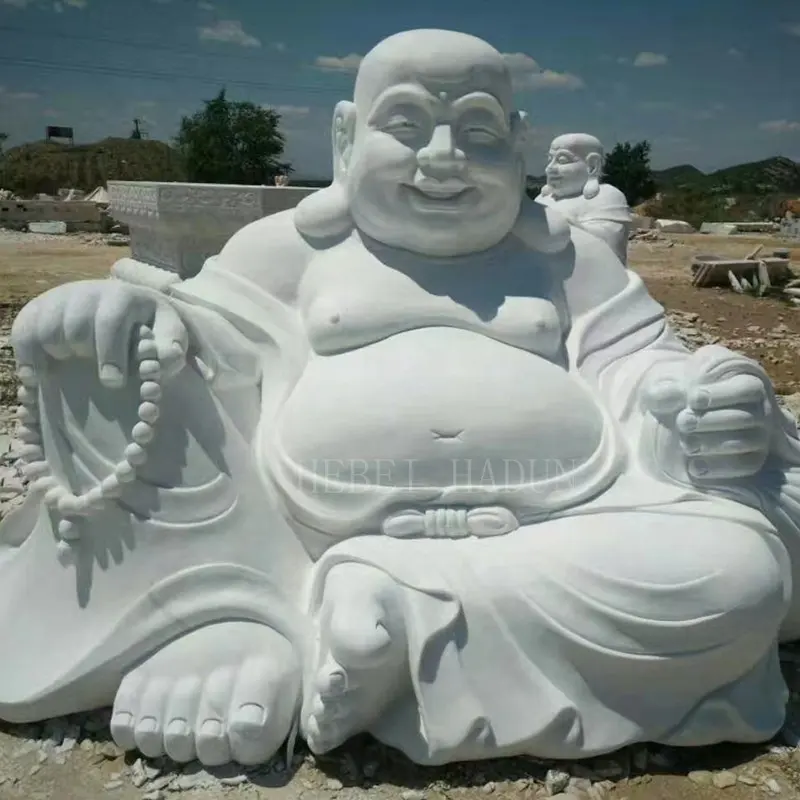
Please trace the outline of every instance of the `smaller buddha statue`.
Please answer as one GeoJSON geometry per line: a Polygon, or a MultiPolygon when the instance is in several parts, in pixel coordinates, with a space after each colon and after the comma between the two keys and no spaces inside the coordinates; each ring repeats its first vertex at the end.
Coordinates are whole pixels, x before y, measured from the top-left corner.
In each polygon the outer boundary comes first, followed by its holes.
{"type": "Polygon", "coordinates": [[[625,195],[613,185],[602,183],[603,149],[601,142],[595,136],[579,133],[559,135],[552,142],[549,150],[546,171],[547,182],[536,199],[538,203],[556,208],[572,223],[602,239],[612,248],[622,262],[626,264],[628,234],[632,216],[625,195]]]}

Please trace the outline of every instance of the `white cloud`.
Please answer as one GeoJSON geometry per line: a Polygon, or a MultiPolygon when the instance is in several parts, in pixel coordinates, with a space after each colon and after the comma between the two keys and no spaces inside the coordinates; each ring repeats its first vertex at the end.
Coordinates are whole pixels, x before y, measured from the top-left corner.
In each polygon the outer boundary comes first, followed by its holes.
{"type": "Polygon", "coordinates": [[[791,35],[794,36],[800,37],[800,23],[791,23],[793,24],[788,24],[784,26],[784,30],[791,35]]]}
{"type": "Polygon", "coordinates": [[[244,47],[260,47],[261,43],[259,39],[249,34],[244,30],[240,21],[236,20],[221,20],[211,26],[207,26],[198,28],[198,33],[200,40],[207,41],[215,41],[228,43],[244,47]]]}
{"type": "Polygon", "coordinates": [[[283,105],[273,106],[275,111],[279,113],[283,117],[306,117],[310,112],[310,107],[306,106],[283,105]]]}
{"type": "MultiPolygon", "coordinates": [[[[528,55],[523,53],[508,53],[503,55],[511,72],[515,88],[531,90],[552,88],[572,90],[582,88],[584,84],[581,78],[569,73],[562,73],[547,69],[542,69],[536,61],[528,55]]],[[[314,64],[317,68],[325,71],[355,73],[364,57],[356,53],[351,53],[344,56],[318,56],[315,60],[314,64]]]]}
{"type": "Polygon", "coordinates": [[[287,45],[283,42],[275,42],[271,44],[277,51],[282,52],[286,52],[287,48],[287,45]]]}
{"type": "Polygon", "coordinates": [[[734,58],[743,58],[744,55],[742,51],[735,47],[730,47],[727,52],[728,55],[734,58]]]}
{"type": "Polygon", "coordinates": [[[666,55],[647,51],[644,51],[637,54],[633,61],[633,67],[649,67],[662,66],[668,64],[668,59],[666,55]]]}
{"type": "Polygon", "coordinates": [[[43,116],[50,119],[57,118],[61,116],[61,112],[55,109],[47,109],[43,110],[42,115],[43,116]]]}
{"type": "Polygon", "coordinates": [[[781,120],[776,120],[766,121],[759,124],[759,128],[764,131],[777,134],[788,133],[800,133],[800,121],[791,121],[783,119],[781,120]]]}
{"type": "Polygon", "coordinates": [[[63,3],[68,6],[79,9],[84,9],[88,4],[88,0],[63,0],[63,3]]]}
{"type": "Polygon", "coordinates": [[[318,56],[315,60],[314,65],[318,68],[325,71],[340,72],[356,72],[364,56],[355,53],[351,53],[343,57],[329,56],[318,56]]]}
{"type": "Polygon", "coordinates": [[[547,69],[542,69],[536,60],[524,53],[504,53],[503,56],[510,71],[515,89],[522,90],[556,89],[573,90],[583,88],[585,84],[580,77],[566,72],[562,73],[547,69]]]}
{"type": "Polygon", "coordinates": [[[34,1],[32,0],[0,0],[0,4],[6,5],[18,8],[25,8],[34,1]]]}
{"type": "Polygon", "coordinates": [[[198,8],[207,11],[211,11],[215,10],[215,6],[211,2],[207,2],[207,0],[201,0],[198,3],[198,8]]]}
{"type": "Polygon", "coordinates": [[[8,91],[6,87],[0,86],[0,100],[20,101],[34,100],[40,98],[37,93],[24,91],[18,92],[8,91]]]}

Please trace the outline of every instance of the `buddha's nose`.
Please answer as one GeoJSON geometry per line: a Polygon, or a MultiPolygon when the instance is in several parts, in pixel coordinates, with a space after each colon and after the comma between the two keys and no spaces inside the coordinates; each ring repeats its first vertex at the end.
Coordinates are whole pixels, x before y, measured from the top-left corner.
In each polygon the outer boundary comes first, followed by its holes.
{"type": "Polygon", "coordinates": [[[428,144],[419,150],[417,156],[418,164],[423,173],[433,178],[442,179],[459,175],[464,169],[466,165],[466,155],[456,146],[450,125],[441,124],[436,127],[428,144]]]}

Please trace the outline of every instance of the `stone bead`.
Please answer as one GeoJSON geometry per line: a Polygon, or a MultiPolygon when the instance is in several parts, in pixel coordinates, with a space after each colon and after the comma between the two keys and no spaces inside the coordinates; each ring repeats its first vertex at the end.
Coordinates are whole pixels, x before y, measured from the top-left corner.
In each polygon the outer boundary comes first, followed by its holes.
{"type": "Polygon", "coordinates": [[[153,381],[158,381],[161,376],[161,367],[159,361],[152,359],[145,359],[139,363],[139,375],[142,380],[153,381]]]}
{"type": "Polygon", "coordinates": [[[141,421],[152,424],[156,422],[160,415],[160,409],[154,402],[146,401],[141,403],[138,409],[138,415],[141,421]]]}
{"type": "Polygon", "coordinates": [[[20,386],[17,392],[17,397],[19,402],[27,406],[38,402],[38,392],[25,386],[20,386]]]}
{"type": "Polygon", "coordinates": [[[140,466],[147,462],[147,452],[143,446],[134,442],[130,444],[125,448],[123,456],[128,463],[134,466],[140,466]]]}
{"type": "Polygon", "coordinates": [[[151,339],[141,339],[137,346],[137,355],[140,360],[156,360],[158,355],[158,349],[156,343],[151,339]]]}
{"type": "Polygon", "coordinates": [[[136,478],[136,472],[134,466],[126,462],[122,462],[115,467],[114,474],[121,484],[133,482],[136,478]]]}
{"type": "Polygon", "coordinates": [[[155,432],[151,426],[145,422],[140,421],[132,428],[132,437],[135,443],[142,445],[146,445],[154,439],[155,432]]]}
{"type": "Polygon", "coordinates": [[[58,532],[60,537],[65,540],[72,540],[78,537],[79,534],[76,526],[73,521],[64,519],[59,521],[58,528],[58,532]]]}
{"type": "Polygon", "coordinates": [[[17,410],[15,415],[17,420],[22,424],[35,425],[39,419],[38,408],[36,407],[21,405],[17,410]]]}
{"type": "Polygon", "coordinates": [[[140,389],[140,398],[144,401],[153,402],[155,403],[161,400],[162,394],[162,390],[160,384],[149,380],[142,383],[140,389]]]}

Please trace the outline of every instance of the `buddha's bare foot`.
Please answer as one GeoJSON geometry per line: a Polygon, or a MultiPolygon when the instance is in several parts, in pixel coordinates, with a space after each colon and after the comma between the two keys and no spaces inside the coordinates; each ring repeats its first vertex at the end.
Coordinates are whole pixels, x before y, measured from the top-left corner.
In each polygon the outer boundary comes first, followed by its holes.
{"type": "Polygon", "coordinates": [[[312,684],[306,694],[306,707],[303,714],[305,736],[310,749],[317,753],[327,752],[339,746],[352,736],[366,731],[409,684],[407,645],[402,607],[402,588],[381,570],[361,564],[342,564],[333,568],[326,580],[319,619],[320,633],[312,684]]]}
{"type": "Polygon", "coordinates": [[[288,735],[298,703],[300,687],[300,668],[291,645],[284,637],[265,625],[237,621],[213,624],[188,633],[164,647],[126,676],[116,696],[111,724],[112,735],[120,747],[139,750],[149,758],[165,754],[177,762],[187,762],[196,758],[206,766],[218,766],[233,760],[245,765],[263,763],[274,754],[288,735]]]}

